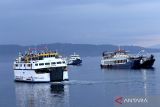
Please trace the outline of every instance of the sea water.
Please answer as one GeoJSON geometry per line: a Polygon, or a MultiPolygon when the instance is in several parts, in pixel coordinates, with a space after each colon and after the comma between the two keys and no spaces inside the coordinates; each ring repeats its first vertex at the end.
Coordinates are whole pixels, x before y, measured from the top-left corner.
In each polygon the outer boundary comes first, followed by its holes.
{"type": "Polygon", "coordinates": [[[82,57],[83,61],[82,65],[78,66],[68,66],[69,78],[70,79],[68,82],[46,83],[26,83],[14,82],[12,66],[15,56],[0,56],[0,107],[115,107],[115,98],[118,96],[160,96],[160,54],[156,52],[155,56],[156,60],[154,65],[154,69],[127,70],[121,69],[122,70],[115,69],[117,70],[111,69],[100,69],[100,57],[82,57]]]}

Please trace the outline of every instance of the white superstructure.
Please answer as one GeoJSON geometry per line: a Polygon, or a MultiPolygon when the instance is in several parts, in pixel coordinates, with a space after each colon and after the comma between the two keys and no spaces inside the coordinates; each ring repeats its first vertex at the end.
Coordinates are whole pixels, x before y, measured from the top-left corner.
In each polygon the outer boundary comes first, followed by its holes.
{"type": "Polygon", "coordinates": [[[136,60],[133,60],[129,54],[124,50],[119,49],[119,50],[114,51],[116,52],[104,52],[101,60],[101,67],[104,68],[134,68],[136,60]]]}
{"type": "Polygon", "coordinates": [[[49,51],[48,52],[36,53],[28,52],[27,54],[23,55],[19,54],[18,58],[14,61],[13,70],[14,68],[14,77],[16,81],[36,82],[49,82],[68,80],[68,77],[67,64],[66,60],[59,56],[58,53],[49,51]]]}

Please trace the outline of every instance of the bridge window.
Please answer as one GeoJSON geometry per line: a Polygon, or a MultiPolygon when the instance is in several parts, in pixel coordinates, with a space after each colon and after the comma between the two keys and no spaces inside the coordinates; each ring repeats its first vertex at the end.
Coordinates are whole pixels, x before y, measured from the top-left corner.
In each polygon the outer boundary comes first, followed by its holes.
{"type": "Polygon", "coordinates": [[[61,62],[57,62],[57,64],[61,64],[61,62]]]}
{"type": "Polygon", "coordinates": [[[38,64],[35,64],[35,66],[38,66],[38,64]]]}
{"type": "Polygon", "coordinates": [[[52,62],[51,64],[56,64],[56,62],[52,62]]]}
{"type": "Polygon", "coordinates": [[[50,65],[50,63],[45,63],[45,65],[50,65]]]}
{"type": "Polygon", "coordinates": [[[39,66],[43,66],[45,64],[43,63],[39,63],[39,66]]]}

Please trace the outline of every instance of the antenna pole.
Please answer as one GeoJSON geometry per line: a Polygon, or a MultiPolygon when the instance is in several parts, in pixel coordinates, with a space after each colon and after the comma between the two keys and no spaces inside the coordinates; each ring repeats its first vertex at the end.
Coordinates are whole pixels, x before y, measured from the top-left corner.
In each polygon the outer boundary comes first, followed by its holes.
{"type": "Polygon", "coordinates": [[[122,50],[120,48],[120,44],[118,47],[119,51],[122,50]]]}

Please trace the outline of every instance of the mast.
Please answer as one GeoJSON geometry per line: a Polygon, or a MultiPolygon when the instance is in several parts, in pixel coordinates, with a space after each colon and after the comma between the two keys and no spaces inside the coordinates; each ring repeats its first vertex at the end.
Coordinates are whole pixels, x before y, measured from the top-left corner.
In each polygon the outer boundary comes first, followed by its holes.
{"type": "Polygon", "coordinates": [[[120,52],[121,48],[120,50],[120,45],[118,45],[118,49],[120,52]]]}

